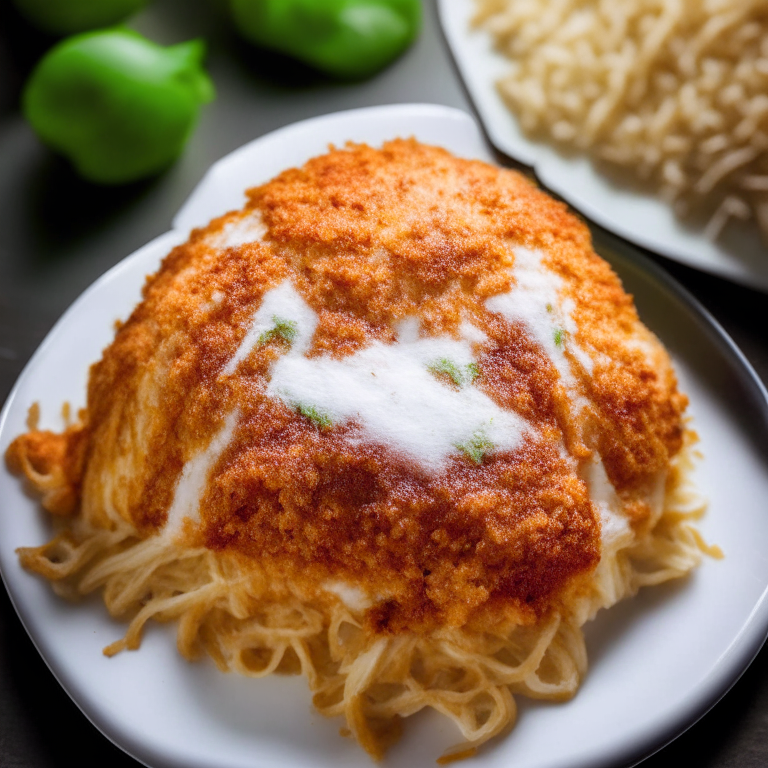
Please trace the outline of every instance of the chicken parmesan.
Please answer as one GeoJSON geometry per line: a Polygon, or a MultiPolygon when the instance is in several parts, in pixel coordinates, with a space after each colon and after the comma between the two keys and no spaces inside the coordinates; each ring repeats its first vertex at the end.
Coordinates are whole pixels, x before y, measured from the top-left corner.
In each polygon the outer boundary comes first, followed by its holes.
{"type": "Polygon", "coordinates": [[[561,701],[574,695],[587,666],[582,624],[640,587],[686,575],[707,550],[692,523],[703,511],[691,486],[692,435],[668,353],[642,322],[614,271],[593,251],[587,227],[519,174],[400,138],[377,148],[353,144],[334,150],[249,191],[246,205],[193,232],[146,281],[142,300],[90,371],[86,406],[61,434],[38,429],[33,407],[28,431],[10,444],[6,463],[37,490],[58,531],[48,544],[19,550],[21,562],[69,597],[100,590],[110,613],[129,620],[126,636],[104,650],[109,655],[138,647],[147,620],[177,621],[179,650],[189,660],[208,654],[220,668],[254,676],[303,672],[320,713],[346,718],[346,728],[375,759],[398,737],[404,717],[430,706],[454,720],[465,740],[440,759],[459,758],[514,724],[516,694],[561,701]]]}

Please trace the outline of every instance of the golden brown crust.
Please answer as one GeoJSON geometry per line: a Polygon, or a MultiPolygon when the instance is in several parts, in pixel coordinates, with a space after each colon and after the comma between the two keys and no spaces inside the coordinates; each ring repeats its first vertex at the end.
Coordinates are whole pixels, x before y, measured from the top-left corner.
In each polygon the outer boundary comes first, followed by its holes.
{"type": "Polygon", "coordinates": [[[82,514],[98,525],[109,526],[110,507],[148,536],[164,524],[184,464],[206,447],[235,407],[241,414],[232,442],[220,458],[203,497],[200,539],[213,549],[238,551],[306,590],[338,578],[381,598],[368,617],[374,631],[426,630],[437,625],[487,624],[512,615],[519,621],[535,621],[594,569],[600,557],[600,524],[574,462],[562,455],[562,444],[579,463],[598,450],[615,487],[633,508],[638,525],[650,514],[643,496],[681,444],[684,396],[679,394],[666,352],[640,324],[633,305],[609,266],[593,253],[587,228],[522,176],[411,141],[396,140],[379,149],[354,145],[315,159],[250,192],[246,210],[220,218],[172,251],[144,288],[144,298],[91,372],[88,395],[88,440],[82,514]],[[271,365],[281,353],[280,339],[256,347],[233,375],[223,375],[264,293],[289,278],[320,319],[308,355],[347,356],[376,340],[392,344],[396,321],[417,315],[425,335],[455,335],[465,319],[484,329],[488,341],[476,345],[480,388],[500,406],[520,413],[533,427],[520,450],[494,453],[479,466],[458,454],[442,472],[427,474],[383,446],[352,446],[347,437],[351,424],[323,429],[263,392],[271,365]],[[514,286],[514,245],[543,251],[545,265],[560,276],[578,328],[574,341],[595,360],[591,375],[569,354],[588,408],[583,414],[573,408],[555,367],[523,327],[487,310],[485,300],[514,286]],[[259,212],[268,231],[265,242],[226,248],[214,242],[231,223],[259,212]]]}
{"type": "Polygon", "coordinates": [[[550,444],[532,444],[513,454],[495,454],[478,467],[465,458],[456,458],[441,474],[427,475],[382,448],[352,446],[342,427],[325,436],[308,422],[300,423],[286,408],[280,424],[264,410],[245,427],[219,465],[219,473],[204,501],[207,546],[218,550],[234,548],[258,560],[273,573],[284,575],[305,586],[340,577],[384,598],[371,619],[379,630],[422,629],[433,625],[461,626],[482,614],[489,621],[500,606],[513,606],[522,619],[530,621],[575,574],[592,570],[599,558],[599,526],[592,512],[586,489],[550,444]]]}
{"type": "Polygon", "coordinates": [[[53,515],[66,516],[73,514],[77,509],[80,498],[80,485],[82,479],[87,441],[87,430],[80,424],[69,427],[64,433],[55,433],[48,431],[33,430],[14,439],[6,451],[5,458],[7,466],[12,473],[24,476],[34,489],[41,493],[43,507],[53,515]]]}

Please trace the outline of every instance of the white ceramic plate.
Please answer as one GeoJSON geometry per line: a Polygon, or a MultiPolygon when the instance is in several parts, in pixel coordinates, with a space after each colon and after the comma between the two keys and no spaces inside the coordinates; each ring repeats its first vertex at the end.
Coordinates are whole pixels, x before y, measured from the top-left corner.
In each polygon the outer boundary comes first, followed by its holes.
{"type": "Polygon", "coordinates": [[[489,137],[497,149],[519,162],[532,167],[543,184],[589,218],[612,232],[661,255],[752,287],[768,291],[768,247],[762,242],[755,224],[730,225],[721,239],[714,243],[706,238],[700,228],[689,227],[675,217],[670,207],[658,198],[617,184],[598,172],[585,156],[564,157],[550,144],[533,141],[526,137],[494,85],[510,68],[509,61],[493,50],[489,35],[482,31],[473,30],[470,23],[477,0],[437,0],[441,23],[461,75],[489,137]]]}
{"type": "MultiPolygon", "coordinates": [[[[650,590],[598,618],[587,632],[592,667],[576,699],[564,705],[524,704],[514,733],[491,744],[463,766],[531,768],[593,768],[637,761],[673,738],[703,714],[739,676],[760,648],[768,625],[768,564],[764,544],[768,539],[766,443],[766,394],[748,365],[718,327],[659,270],[618,250],[627,247],[611,239],[596,243],[617,268],[648,322],[673,353],[706,456],[699,474],[701,488],[711,499],[711,511],[701,527],[706,538],[721,545],[728,556],[723,562],[707,561],[688,582],[650,590]]],[[[123,634],[124,625],[111,621],[98,598],[74,606],[54,597],[48,584],[20,569],[13,549],[45,542],[51,534],[44,515],[3,467],[0,471],[0,566],[9,592],[24,625],[56,677],[92,723],[121,748],[152,768],[370,768],[369,759],[356,744],[338,735],[339,723],[314,714],[304,679],[279,677],[255,680],[220,674],[209,661],[189,665],[177,655],[172,627],[151,626],[140,650],[105,659],[100,650],[123,634]]],[[[477,126],[467,115],[447,108],[409,105],[353,111],[299,123],[253,142],[215,165],[177,217],[175,229],[134,253],[96,282],[65,314],[31,360],[9,398],[0,419],[0,453],[23,428],[30,403],[40,402],[46,426],[58,429],[61,401],[83,405],[87,369],[111,338],[114,320],[126,317],[138,297],[141,284],[173,244],[185,238],[189,228],[243,202],[242,190],[349,138],[376,144],[387,138],[412,135],[468,157],[490,157],[477,126]]],[[[386,766],[431,767],[442,750],[458,741],[457,731],[437,715],[423,714],[409,721],[404,740],[391,751],[386,766]]]]}

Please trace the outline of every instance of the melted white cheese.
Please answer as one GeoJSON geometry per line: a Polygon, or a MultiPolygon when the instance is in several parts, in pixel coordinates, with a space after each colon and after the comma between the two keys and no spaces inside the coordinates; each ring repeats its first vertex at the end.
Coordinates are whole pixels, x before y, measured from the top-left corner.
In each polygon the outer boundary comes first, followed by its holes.
{"type": "Polygon", "coordinates": [[[511,450],[518,446],[526,427],[525,421],[515,413],[504,410],[471,383],[458,388],[434,376],[429,367],[441,360],[449,360],[461,369],[473,362],[471,346],[467,341],[443,337],[421,339],[389,345],[377,342],[341,360],[328,357],[307,358],[291,350],[274,364],[266,394],[282,399],[290,407],[311,407],[335,424],[353,422],[359,427],[359,441],[383,445],[409,458],[428,470],[439,470],[449,456],[458,454],[461,446],[476,440],[488,440],[495,449],[511,450]]]}
{"type": "Polygon", "coordinates": [[[582,476],[587,485],[591,501],[597,507],[600,517],[602,546],[604,550],[626,544],[634,536],[629,523],[622,513],[622,504],[615,490],[608,477],[603,463],[600,457],[595,453],[591,461],[582,468],[582,476]]]}
{"type": "Polygon", "coordinates": [[[338,579],[337,581],[328,581],[323,584],[323,589],[326,591],[336,595],[346,607],[355,612],[362,612],[369,608],[372,604],[371,600],[368,596],[361,588],[338,579]]]}
{"type": "Polygon", "coordinates": [[[230,443],[241,414],[236,410],[229,414],[223,426],[205,449],[201,451],[186,462],[176,486],[173,501],[169,509],[164,531],[168,534],[174,534],[179,530],[185,517],[197,523],[200,519],[200,501],[211,471],[221,455],[230,443]]]}
{"type": "MultiPolygon", "coordinates": [[[[575,302],[569,297],[561,298],[563,279],[544,265],[542,253],[524,248],[515,248],[513,271],[515,285],[509,293],[495,296],[486,301],[487,308],[502,315],[508,321],[522,325],[554,365],[574,407],[579,411],[588,403],[580,392],[567,351],[587,373],[592,373],[595,361],[574,341],[577,327],[573,317],[575,302]]],[[[597,508],[600,516],[603,549],[626,545],[633,535],[631,528],[623,513],[623,506],[607,475],[601,457],[596,452],[591,461],[582,468],[582,476],[587,484],[590,498],[597,508]]]]}
{"type": "Polygon", "coordinates": [[[293,408],[311,409],[333,424],[354,422],[358,428],[358,441],[384,445],[404,455],[429,470],[439,470],[449,456],[458,454],[462,446],[478,440],[492,445],[494,449],[509,450],[517,447],[527,426],[525,421],[515,413],[502,409],[469,382],[458,388],[435,376],[431,368],[442,361],[448,361],[464,372],[474,361],[472,345],[483,333],[466,322],[462,331],[473,339],[442,337],[420,338],[418,318],[407,318],[398,325],[398,342],[391,345],[375,342],[359,352],[341,359],[305,356],[317,326],[317,315],[306,303],[290,282],[286,281],[265,294],[243,341],[223,372],[231,375],[259,342],[264,333],[275,327],[276,319],[294,324],[295,337],[289,348],[273,365],[266,393],[293,408]]]}
{"type": "Polygon", "coordinates": [[[459,330],[461,337],[474,344],[481,344],[487,341],[487,335],[478,327],[465,320],[461,324],[459,330]]]}
{"type": "MultiPolygon", "coordinates": [[[[561,299],[562,278],[544,266],[542,253],[525,248],[519,247],[514,249],[513,275],[515,279],[515,286],[507,293],[494,296],[486,301],[486,306],[490,311],[500,313],[508,322],[521,324],[540,347],[556,368],[564,386],[574,397],[577,390],[577,382],[566,354],[566,347],[586,370],[591,372],[593,364],[591,358],[575,344],[576,324],[572,316],[574,305],[571,299],[561,299]]],[[[576,396],[574,405],[580,406],[585,403],[576,396]]]]}
{"type": "Polygon", "coordinates": [[[296,333],[291,345],[290,353],[294,355],[303,355],[309,347],[318,321],[316,313],[310,308],[289,281],[285,281],[275,288],[265,293],[260,306],[255,314],[250,327],[235,354],[222,372],[227,375],[233,374],[239,365],[258,344],[263,334],[274,328],[276,319],[280,321],[294,324],[296,333]]]}
{"type": "Polygon", "coordinates": [[[263,242],[268,229],[264,223],[261,211],[256,210],[243,217],[235,219],[227,223],[222,230],[209,240],[209,244],[215,247],[223,249],[236,247],[255,242],[263,242]]]}
{"type": "Polygon", "coordinates": [[[623,343],[625,348],[631,350],[640,352],[644,357],[646,363],[652,368],[656,368],[658,364],[659,351],[649,338],[644,336],[637,332],[632,337],[625,339],[623,343]]]}

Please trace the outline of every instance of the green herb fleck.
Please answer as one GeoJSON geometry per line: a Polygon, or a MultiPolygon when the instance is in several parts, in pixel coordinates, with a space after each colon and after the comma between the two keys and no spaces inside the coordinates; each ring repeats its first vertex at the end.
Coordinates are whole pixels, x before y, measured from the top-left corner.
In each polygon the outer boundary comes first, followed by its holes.
{"type": "Polygon", "coordinates": [[[454,362],[448,358],[442,358],[429,366],[429,370],[433,373],[447,375],[459,388],[473,383],[477,379],[480,374],[479,366],[474,362],[464,366],[459,366],[454,362]]]}
{"type": "Polygon", "coordinates": [[[275,316],[272,316],[273,327],[260,335],[258,341],[258,345],[263,345],[271,341],[276,338],[282,338],[290,347],[293,343],[298,333],[296,322],[275,316]]]}
{"type": "Polygon", "coordinates": [[[494,447],[493,443],[486,436],[483,431],[478,431],[466,442],[455,446],[466,455],[470,460],[476,464],[481,464],[483,459],[494,447]]]}
{"type": "Polygon", "coordinates": [[[556,346],[560,347],[564,345],[568,334],[566,330],[557,328],[554,332],[554,341],[556,346]]]}
{"type": "Polygon", "coordinates": [[[549,313],[553,312],[553,306],[551,303],[547,303],[546,307],[546,311],[549,313]]]}
{"type": "Polygon", "coordinates": [[[332,426],[332,419],[325,413],[318,410],[315,406],[300,404],[296,404],[295,407],[300,414],[314,423],[319,429],[326,429],[332,426]]]}
{"type": "Polygon", "coordinates": [[[442,358],[428,367],[434,373],[447,375],[457,386],[461,386],[463,382],[463,377],[461,369],[451,360],[447,358],[442,358]]]}

